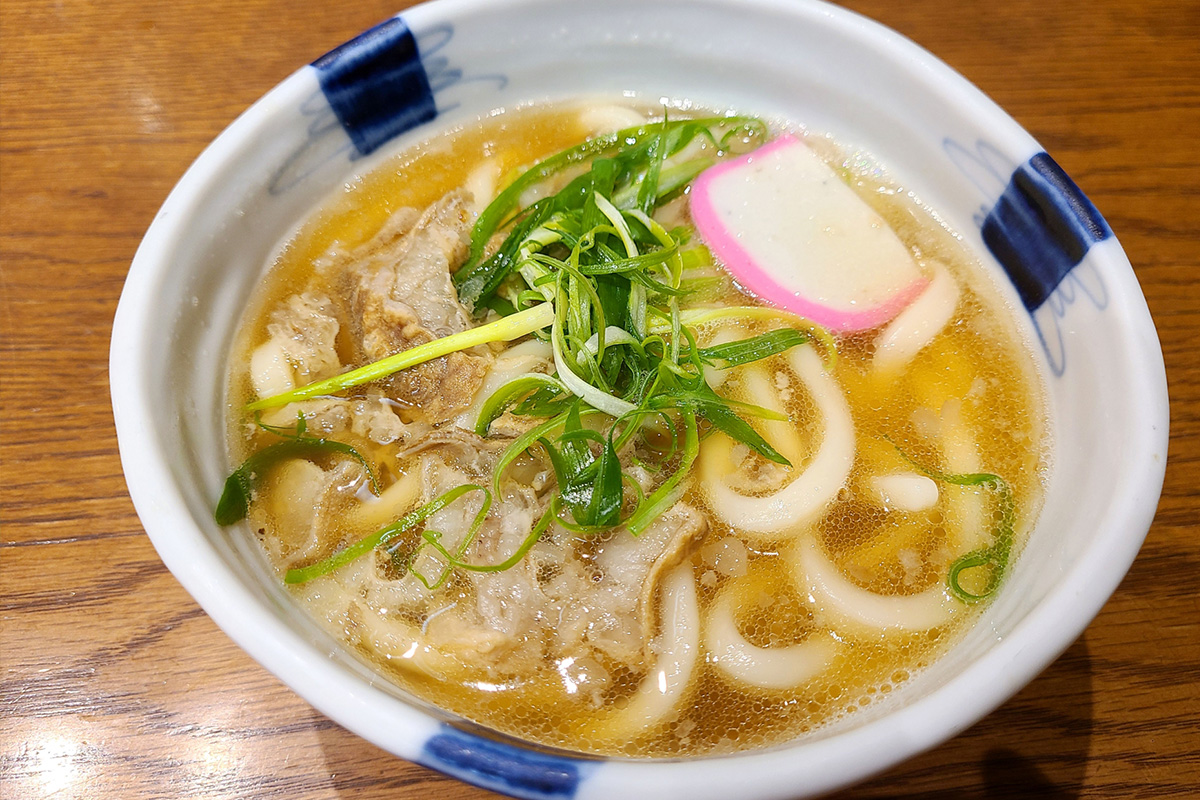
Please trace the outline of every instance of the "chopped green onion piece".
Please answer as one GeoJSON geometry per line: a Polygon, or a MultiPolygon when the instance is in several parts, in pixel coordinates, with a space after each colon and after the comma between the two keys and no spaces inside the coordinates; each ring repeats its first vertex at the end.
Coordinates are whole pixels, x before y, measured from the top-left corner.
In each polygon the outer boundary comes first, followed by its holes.
{"type": "MultiPolygon", "coordinates": [[[[661,408],[671,407],[691,409],[696,414],[733,439],[746,445],[767,459],[785,466],[791,466],[791,462],[780,453],[732,409],[732,401],[722,398],[701,381],[696,387],[667,395],[656,401],[656,407],[661,408]]],[[[760,412],[760,416],[770,417],[773,412],[755,407],[751,407],[760,412]]]]}
{"type": "MultiPolygon", "coordinates": [[[[681,320],[685,325],[696,326],[727,319],[743,319],[759,321],[780,321],[800,327],[814,340],[820,343],[825,355],[825,362],[827,369],[832,368],[837,362],[837,346],[833,335],[823,327],[791,312],[769,307],[732,306],[730,307],[689,309],[680,313],[681,320]]],[[[656,331],[667,329],[660,321],[652,328],[656,331]]]]}
{"type": "Polygon", "coordinates": [[[743,340],[731,342],[699,349],[699,357],[708,364],[720,369],[726,369],[751,363],[777,354],[808,341],[809,337],[805,334],[787,327],[743,340]]]}
{"type": "Polygon", "coordinates": [[[675,504],[686,488],[683,484],[683,480],[690,472],[699,451],[699,440],[697,423],[695,415],[689,411],[683,411],[685,440],[682,458],[678,469],[652,493],[626,523],[626,528],[632,535],[637,536],[644,532],[655,519],[675,504]]]}
{"type": "Polygon", "coordinates": [[[549,389],[561,393],[566,393],[566,389],[556,377],[538,373],[533,373],[512,379],[500,387],[485,401],[474,428],[475,433],[480,436],[486,436],[493,422],[521,400],[539,389],[549,389]]]}
{"type": "Polygon", "coordinates": [[[292,584],[302,583],[330,573],[383,545],[415,526],[472,490],[485,492],[485,503],[472,528],[472,534],[490,506],[491,496],[487,489],[473,484],[464,484],[448,491],[429,503],[407,514],[396,522],[362,539],[321,561],[307,567],[288,570],[284,578],[285,583],[292,584]]]}
{"type": "Polygon", "coordinates": [[[1000,476],[989,473],[947,474],[931,469],[915,461],[888,437],[884,437],[896,448],[900,455],[922,474],[937,481],[963,487],[981,486],[993,490],[996,494],[999,513],[991,544],[980,547],[959,557],[950,565],[947,576],[947,587],[963,603],[972,604],[982,601],[995,593],[1007,571],[1015,541],[1015,500],[1008,484],[1000,476]],[[962,586],[960,578],[963,572],[984,567],[989,571],[986,583],[981,593],[975,593],[962,586]]]}
{"type": "Polygon", "coordinates": [[[486,565],[469,564],[461,558],[462,552],[457,555],[450,554],[441,544],[439,535],[433,532],[426,531],[423,535],[426,544],[431,546],[446,559],[450,567],[478,573],[490,573],[506,571],[521,561],[538,540],[555,518],[557,507],[557,498],[555,498],[539,520],[531,529],[530,533],[514,553],[501,563],[486,565]]]}
{"type": "Polygon", "coordinates": [[[493,322],[431,341],[337,376],[247,404],[244,409],[251,411],[279,407],[295,401],[331,394],[378,380],[413,366],[478,345],[499,341],[511,341],[546,327],[554,322],[554,308],[552,304],[544,303],[493,322]]]}
{"type": "Polygon", "coordinates": [[[611,436],[605,437],[596,431],[583,427],[577,401],[568,412],[558,439],[558,447],[542,437],[539,442],[548,454],[559,485],[559,497],[572,513],[577,524],[591,528],[605,528],[613,526],[618,521],[623,499],[622,473],[611,436]],[[592,452],[589,442],[600,444],[600,452],[598,456],[592,452]]]}

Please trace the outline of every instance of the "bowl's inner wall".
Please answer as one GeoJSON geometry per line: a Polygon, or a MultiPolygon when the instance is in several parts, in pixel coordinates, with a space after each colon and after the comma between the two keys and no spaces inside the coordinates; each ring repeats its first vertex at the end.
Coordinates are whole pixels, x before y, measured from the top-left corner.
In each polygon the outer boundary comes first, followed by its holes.
{"type": "MultiPolygon", "coordinates": [[[[228,468],[225,444],[225,361],[242,311],[279,241],[341,184],[395,151],[452,123],[500,107],[544,99],[632,91],[649,100],[664,97],[775,115],[830,133],[844,145],[863,148],[964,237],[1005,292],[1031,343],[1036,340],[1028,317],[980,240],[977,219],[997,199],[1011,170],[1038,150],[1012,121],[997,123],[992,105],[955,84],[937,83],[892,54],[854,23],[810,25],[802,13],[732,16],[720,5],[699,2],[672,10],[630,2],[594,6],[542,2],[524,4],[519,26],[481,4],[453,26],[413,24],[414,32],[443,70],[462,69],[462,76],[434,93],[443,115],[363,160],[351,161],[349,139],[329,119],[311,69],[301,72],[277,89],[204,157],[224,164],[215,176],[184,178],[203,187],[191,204],[170,209],[189,220],[166,250],[171,269],[161,274],[158,307],[176,311],[143,354],[155,379],[143,389],[163,413],[150,421],[192,517],[227,570],[270,613],[371,684],[368,670],[346,655],[292,604],[245,527],[218,528],[211,515],[228,468]],[[979,144],[995,144],[985,159],[979,144]]],[[[1111,500],[1110,483],[1096,471],[1132,445],[1123,427],[1109,424],[1136,412],[1112,386],[1120,386],[1130,347],[1109,311],[1076,302],[1061,328],[1072,363],[1061,377],[1048,379],[1048,406],[1055,424],[1055,462],[1042,519],[1004,589],[978,626],[952,652],[901,693],[897,702],[910,701],[942,684],[1014,630],[1088,546],[1090,532],[1102,525],[1111,500]]],[[[1096,276],[1112,297],[1129,288],[1100,266],[1096,276]]],[[[887,710],[891,702],[851,720],[854,726],[887,710]]]]}

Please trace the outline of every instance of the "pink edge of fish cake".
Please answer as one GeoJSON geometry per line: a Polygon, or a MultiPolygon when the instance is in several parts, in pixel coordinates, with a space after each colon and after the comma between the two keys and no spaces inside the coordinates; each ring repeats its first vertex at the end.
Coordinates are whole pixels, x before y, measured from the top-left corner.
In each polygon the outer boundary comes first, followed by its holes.
{"type": "Polygon", "coordinates": [[[782,285],[745,250],[722,220],[714,201],[712,187],[714,181],[728,172],[740,169],[777,149],[803,143],[795,135],[785,134],[743,156],[719,163],[701,173],[693,182],[689,200],[691,213],[699,234],[721,263],[740,285],[771,304],[804,317],[835,332],[852,333],[878,327],[890,321],[925,289],[930,280],[924,275],[891,296],[883,303],[861,310],[838,309],[804,297],[782,285]]]}

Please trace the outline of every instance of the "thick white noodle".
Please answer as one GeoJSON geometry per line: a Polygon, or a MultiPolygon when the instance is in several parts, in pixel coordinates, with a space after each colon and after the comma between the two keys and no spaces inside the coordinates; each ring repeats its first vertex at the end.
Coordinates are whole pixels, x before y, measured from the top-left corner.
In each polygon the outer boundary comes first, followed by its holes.
{"type": "Polygon", "coordinates": [[[835,630],[869,635],[881,632],[914,632],[928,630],[946,624],[962,606],[940,582],[936,585],[918,594],[905,596],[883,595],[861,588],[843,576],[837,566],[828,558],[815,536],[809,536],[799,543],[791,555],[797,584],[807,591],[814,603],[814,608],[835,630]]]}
{"type": "MultiPolygon", "coordinates": [[[[751,366],[746,368],[742,377],[742,385],[744,392],[744,399],[781,414],[787,414],[787,409],[771,375],[765,368],[751,366]]],[[[805,455],[800,435],[791,420],[764,420],[760,422],[765,438],[786,458],[794,464],[800,463],[805,455]]]]}
{"type": "Polygon", "coordinates": [[[819,355],[810,345],[792,348],[787,357],[796,374],[805,384],[824,422],[821,444],[808,466],[786,485],[774,493],[759,497],[746,496],[735,491],[724,480],[727,459],[723,450],[707,445],[709,452],[703,453],[702,476],[712,509],[724,521],[740,529],[749,538],[778,538],[782,534],[795,535],[803,525],[819,515],[845,484],[853,463],[855,448],[853,420],[841,388],[825,370],[819,355]]]}
{"type": "Polygon", "coordinates": [[[419,627],[392,617],[383,618],[376,612],[368,608],[362,608],[358,621],[359,631],[363,643],[385,659],[387,664],[428,675],[443,680],[462,669],[457,661],[426,641],[419,627]]]}
{"type": "MultiPolygon", "coordinates": [[[[726,326],[718,329],[706,346],[715,346],[739,340],[746,337],[739,336],[738,329],[730,326],[726,326]]],[[[706,366],[704,370],[704,379],[712,389],[717,390],[728,377],[730,370],[706,366]]]]}
{"type": "Polygon", "coordinates": [[[362,645],[377,654],[388,664],[443,680],[463,671],[461,664],[426,641],[420,627],[394,615],[386,615],[370,607],[363,599],[372,583],[377,581],[373,559],[361,559],[359,563],[350,565],[341,574],[324,576],[299,587],[314,615],[325,621],[327,629],[358,638],[362,645]]]}
{"type": "Polygon", "coordinates": [[[590,131],[592,135],[600,135],[644,124],[646,120],[645,115],[628,106],[613,104],[606,105],[591,105],[581,111],[579,119],[581,125],[590,131]]]}
{"type": "Polygon", "coordinates": [[[876,340],[872,366],[876,371],[894,371],[904,366],[948,324],[953,316],[958,303],[960,292],[956,281],[945,268],[934,263],[934,278],[917,298],[885,327],[876,340]]]}
{"type": "Polygon", "coordinates": [[[939,499],[939,492],[936,482],[926,476],[913,472],[899,472],[872,476],[868,482],[878,501],[886,508],[907,512],[916,512],[926,510],[936,505],[939,499]]]}
{"type": "Polygon", "coordinates": [[[800,643],[784,647],[762,648],[749,643],[737,628],[734,613],[734,588],[727,585],[715,599],[706,622],[704,640],[710,662],[732,679],[761,689],[778,690],[795,687],[811,679],[828,667],[838,650],[837,641],[827,636],[814,637],[800,643]]]}
{"type": "Polygon", "coordinates": [[[686,692],[691,684],[700,648],[700,627],[699,608],[692,567],[685,563],[674,568],[664,577],[661,587],[661,608],[658,659],[628,702],[615,710],[601,725],[610,736],[632,736],[661,722],[684,700],[686,692]]]}
{"type": "Polygon", "coordinates": [[[256,394],[260,399],[289,391],[295,388],[295,382],[292,370],[282,346],[277,339],[271,338],[253,351],[250,361],[250,377],[256,394]]]}
{"type": "Polygon", "coordinates": [[[482,160],[467,176],[464,187],[471,196],[471,210],[476,216],[480,213],[489,205],[496,195],[496,188],[501,176],[501,164],[498,158],[493,157],[482,160]]]}
{"type": "Polygon", "coordinates": [[[370,528],[381,528],[397,520],[405,513],[415,506],[421,495],[422,486],[421,477],[418,469],[411,469],[403,474],[377,497],[367,492],[358,492],[363,501],[351,508],[348,513],[351,518],[349,526],[357,529],[370,528]]]}
{"type": "MultiPolygon", "coordinates": [[[[987,529],[984,500],[985,489],[978,487],[964,487],[950,486],[946,491],[948,511],[951,519],[948,528],[951,533],[950,545],[955,557],[975,549],[987,543],[987,529]]],[[[981,472],[982,467],[978,447],[967,426],[961,419],[961,406],[956,403],[946,403],[941,412],[941,432],[946,469],[953,474],[969,474],[981,472]]]]}

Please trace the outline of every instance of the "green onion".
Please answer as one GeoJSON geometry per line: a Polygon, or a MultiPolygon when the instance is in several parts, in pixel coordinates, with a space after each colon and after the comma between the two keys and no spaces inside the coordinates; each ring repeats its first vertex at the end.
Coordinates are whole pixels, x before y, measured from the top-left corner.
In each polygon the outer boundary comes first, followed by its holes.
{"type": "Polygon", "coordinates": [[[639,536],[654,520],[676,503],[683,491],[682,481],[690,472],[699,451],[698,427],[695,416],[686,410],[683,414],[684,421],[685,443],[680,465],[675,472],[654,491],[641,505],[638,510],[626,523],[626,527],[632,535],[639,536]]]}
{"type": "Polygon", "coordinates": [[[557,447],[544,437],[538,440],[549,457],[558,482],[561,501],[571,511],[576,523],[587,528],[607,529],[617,523],[623,500],[623,486],[622,473],[611,434],[606,437],[593,430],[582,427],[579,405],[577,401],[568,412],[557,441],[557,447]],[[599,444],[599,455],[593,453],[590,443],[599,444]]]}
{"type": "Polygon", "coordinates": [[[961,486],[983,486],[996,492],[999,511],[999,519],[993,534],[992,544],[967,553],[955,560],[948,569],[947,586],[964,603],[973,604],[989,597],[996,591],[1006,574],[1014,545],[1015,503],[1010,488],[999,476],[983,473],[977,474],[932,476],[945,482],[961,486]],[[963,572],[978,568],[986,568],[988,572],[987,582],[981,593],[972,593],[961,585],[960,576],[963,572]]]}
{"type": "MultiPolygon", "coordinates": [[[[702,381],[693,387],[676,391],[665,395],[654,404],[658,408],[687,408],[736,441],[744,444],[767,459],[785,466],[791,466],[790,462],[733,410],[733,402],[718,395],[702,381]]],[[[759,416],[771,418],[773,413],[766,409],[741,404],[741,407],[752,409],[759,416]]]]}
{"type": "Polygon", "coordinates": [[[261,410],[282,406],[292,402],[331,394],[378,380],[410,367],[478,345],[499,341],[511,341],[548,326],[553,322],[554,308],[549,304],[541,304],[481,326],[450,335],[409,349],[343,374],[286,392],[249,403],[244,408],[249,411],[261,410]]]}
{"type": "Polygon", "coordinates": [[[303,583],[334,571],[379,547],[384,546],[397,537],[447,506],[462,496],[473,491],[485,492],[485,501],[461,550],[465,549],[486,514],[491,502],[491,496],[487,489],[475,485],[465,484],[448,491],[429,503],[407,514],[396,522],[360,540],[318,563],[302,568],[288,570],[283,580],[289,584],[303,583]]]}
{"type": "Polygon", "coordinates": [[[726,369],[746,364],[781,353],[790,348],[805,343],[809,340],[808,336],[793,329],[780,329],[743,340],[699,349],[699,355],[704,362],[719,369],[726,369]]]}
{"type": "Polygon", "coordinates": [[[535,373],[518,377],[506,383],[498,389],[485,401],[475,425],[474,430],[477,435],[486,436],[493,422],[521,400],[537,390],[548,389],[557,394],[564,394],[566,390],[558,379],[548,375],[535,373]]]}
{"type": "Polygon", "coordinates": [[[306,436],[307,423],[303,414],[298,412],[296,427],[291,429],[265,424],[256,412],[254,421],[261,429],[286,439],[252,454],[226,480],[213,517],[219,525],[230,525],[245,518],[256,486],[269,469],[285,459],[320,457],[336,454],[348,455],[362,466],[367,476],[370,490],[378,497],[380,491],[377,477],[370,463],[351,445],[338,441],[306,436]]]}
{"type": "MultiPolygon", "coordinates": [[[[431,546],[446,559],[450,567],[473,572],[487,573],[500,572],[511,568],[521,561],[546,530],[555,517],[557,509],[557,498],[555,498],[539,520],[532,528],[530,533],[518,548],[505,560],[496,564],[484,565],[472,564],[462,560],[462,547],[457,555],[449,553],[440,543],[440,535],[427,531],[423,534],[426,544],[431,546]]],[[[437,587],[426,584],[430,590],[437,587]]]]}
{"type": "Polygon", "coordinates": [[[633,127],[593,138],[544,160],[523,174],[505,189],[481,214],[472,232],[472,245],[468,265],[478,262],[488,241],[512,211],[522,192],[573,165],[620,148],[637,149],[639,145],[645,146],[652,136],[656,139],[666,130],[682,131],[676,141],[675,153],[687,144],[702,128],[706,130],[721,125],[753,128],[761,133],[766,131],[761,121],[747,117],[718,117],[704,119],[678,120],[669,125],[664,121],[661,125],[650,124],[633,127]]]}
{"type": "Polygon", "coordinates": [[[1015,540],[1015,499],[1009,486],[1000,476],[988,473],[946,474],[929,468],[914,460],[889,438],[885,437],[896,448],[900,455],[922,474],[937,481],[963,487],[979,486],[990,489],[997,495],[998,519],[994,530],[992,543],[962,555],[950,565],[947,576],[947,587],[962,602],[972,604],[982,601],[995,593],[1007,571],[1015,540]],[[988,571],[987,581],[981,593],[974,593],[962,586],[959,578],[963,572],[985,567],[988,571]]]}
{"type": "MultiPolygon", "coordinates": [[[[718,321],[727,320],[778,321],[800,327],[814,340],[820,343],[825,355],[824,361],[827,369],[832,369],[837,360],[837,346],[833,335],[823,327],[790,312],[770,307],[738,306],[691,309],[681,312],[680,318],[684,325],[699,326],[718,321]]],[[[661,331],[664,326],[660,320],[653,328],[661,331]]]]}

